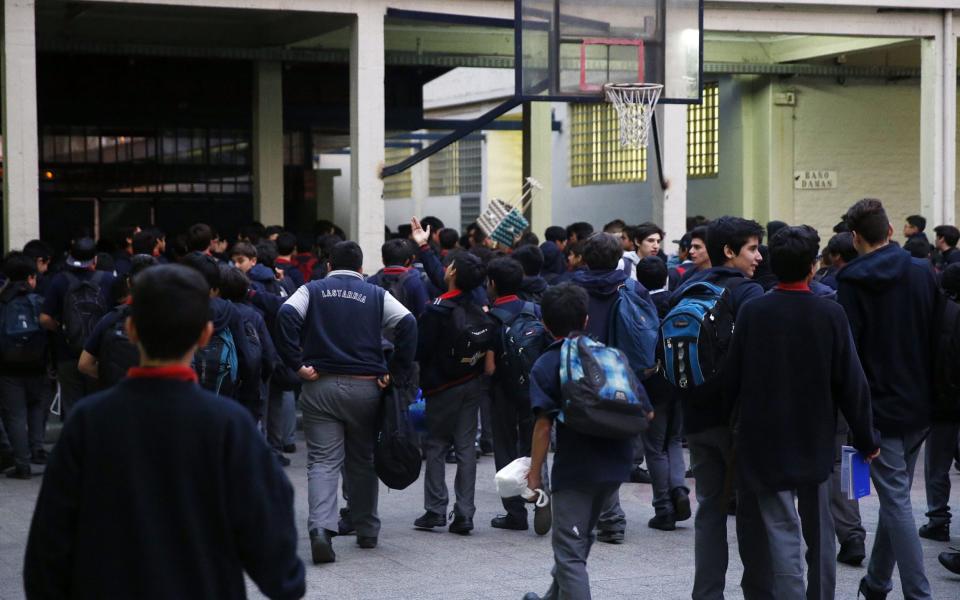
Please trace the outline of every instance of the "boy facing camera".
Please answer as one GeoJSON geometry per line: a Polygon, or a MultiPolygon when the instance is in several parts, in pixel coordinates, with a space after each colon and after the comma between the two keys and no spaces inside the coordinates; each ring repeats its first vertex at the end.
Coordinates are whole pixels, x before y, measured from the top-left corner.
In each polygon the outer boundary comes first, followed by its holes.
{"type": "Polygon", "coordinates": [[[269,598],[301,598],[305,591],[304,568],[296,553],[297,533],[293,521],[293,488],[261,437],[249,412],[235,402],[202,389],[190,364],[195,350],[207,343],[214,331],[210,319],[210,288],[199,273],[185,266],[171,265],[147,269],[136,281],[127,329],[130,340],[137,344],[142,359],[117,386],[84,399],[75,406],[49,459],[35,511],[26,550],[24,577],[27,598],[68,598],[80,591],[88,597],[165,598],[244,598],[244,571],[269,598]]]}

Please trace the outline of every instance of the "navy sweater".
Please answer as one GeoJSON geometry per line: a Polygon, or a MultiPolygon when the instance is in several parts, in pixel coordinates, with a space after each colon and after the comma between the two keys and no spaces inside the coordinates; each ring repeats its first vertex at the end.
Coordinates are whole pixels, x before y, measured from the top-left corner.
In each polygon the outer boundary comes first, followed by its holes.
{"type": "Polygon", "coordinates": [[[818,484],[829,478],[834,466],[837,409],[841,410],[851,428],[855,447],[868,455],[879,446],[879,439],[873,428],[869,387],[854,346],[846,316],[840,304],[807,291],[775,290],[746,304],[739,314],[724,373],[728,394],[739,416],[736,434],[737,461],[742,483],[755,491],[795,489],[800,486],[818,484]]]}
{"type": "Polygon", "coordinates": [[[237,349],[239,376],[240,384],[236,391],[236,400],[240,402],[255,414],[259,411],[260,399],[260,370],[253,357],[253,353],[248,343],[243,324],[243,316],[234,304],[220,298],[212,298],[210,304],[211,320],[214,326],[215,332],[229,329],[237,349]]]}
{"type": "MultiPolygon", "coordinates": [[[[684,418],[684,429],[686,433],[693,434],[717,427],[728,427],[730,423],[730,400],[725,397],[723,384],[717,379],[680,395],[684,418]]],[[[734,286],[731,292],[731,303],[736,319],[743,307],[748,302],[763,295],[764,291],[760,284],[745,277],[744,273],[734,268],[722,267],[714,267],[691,274],[672,295],[672,303],[675,305],[683,291],[693,283],[703,281],[726,287],[734,286]]]]}
{"type": "Polygon", "coordinates": [[[404,297],[401,301],[414,317],[418,318],[426,308],[429,301],[429,294],[420,274],[416,269],[399,266],[388,266],[368,278],[367,282],[388,290],[398,281],[402,280],[403,293],[404,297]]]}
{"type": "Polygon", "coordinates": [[[277,320],[277,335],[274,341],[279,355],[289,368],[296,371],[302,366],[313,366],[319,373],[353,375],[382,375],[388,372],[382,345],[383,330],[391,332],[395,345],[389,371],[395,373],[409,373],[417,342],[416,321],[406,308],[381,288],[365,282],[360,274],[352,271],[337,270],[330,273],[324,279],[312,281],[301,287],[280,309],[277,320]]]}
{"type": "Polygon", "coordinates": [[[882,434],[894,435],[921,429],[929,425],[932,408],[933,314],[936,292],[935,277],[929,262],[913,258],[905,251],[892,244],[852,260],[839,274],[838,299],[848,316],[859,355],[871,389],[875,424],[882,434]]]}
{"type": "MultiPolygon", "coordinates": [[[[441,302],[446,301],[460,304],[472,302],[472,294],[465,294],[458,291],[442,294],[434,303],[429,305],[418,321],[418,338],[416,357],[420,364],[420,384],[425,394],[435,393],[470,380],[481,375],[484,369],[484,361],[478,362],[472,374],[458,380],[451,381],[438,364],[438,358],[441,352],[447,350],[452,339],[450,320],[453,307],[441,302]]],[[[491,343],[490,351],[494,348],[491,343]]]]}
{"type": "Polygon", "coordinates": [[[584,288],[588,293],[589,298],[588,309],[589,320],[587,324],[586,333],[598,341],[605,344],[608,338],[608,330],[613,306],[619,295],[618,291],[621,286],[632,285],[634,290],[641,298],[648,302],[652,302],[646,289],[636,281],[629,279],[628,274],[619,269],[609,270],[588,270],[575,271],[571,281],[584,288]]]}
{"type": "Polygon", "coordinates": [[[205,599],[245,599],[244,570],[268,598],[301,598],[305,592],[304,567],[297,555],[298,536],[294,522],[293,488],[247,412],[232,402],[215,396],[191,382],[153,377],[124,380],[113,388],[82,400],[73,408],[46,468],[28,539],[24,568],[25,595],[31,600],[72,598],[205,599]]]}

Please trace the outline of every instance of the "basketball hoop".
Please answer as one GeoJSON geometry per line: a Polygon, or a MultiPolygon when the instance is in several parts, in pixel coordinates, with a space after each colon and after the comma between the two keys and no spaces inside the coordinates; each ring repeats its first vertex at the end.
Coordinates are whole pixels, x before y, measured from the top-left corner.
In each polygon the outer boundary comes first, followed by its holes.
{"type": "Polygon", "coordinates": [[[649,130],[654,110],[659,100],[664,86],[660,84],[650,83],[608,83],[603,86],[606,100],[612,104],[617,112],[620,124],[620,140],[622,146],[632,148],[644,148],[647,144],[649,130]]]}

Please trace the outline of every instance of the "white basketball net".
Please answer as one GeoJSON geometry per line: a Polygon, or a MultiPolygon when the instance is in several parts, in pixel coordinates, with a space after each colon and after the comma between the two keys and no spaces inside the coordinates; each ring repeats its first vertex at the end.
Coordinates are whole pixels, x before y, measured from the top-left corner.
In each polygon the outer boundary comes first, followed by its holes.
{"type": "Polygon", "coordinates": [[[643,83],[627,84],[611,84],[604,85],[604,90],[607,101],[612,103],[618,114],[620,125],[620,140],[622,146],[632,148],[643,148],[647,145],[649,129],[654,110],[659,99],[663,88],[662,84],[643,83]]]}

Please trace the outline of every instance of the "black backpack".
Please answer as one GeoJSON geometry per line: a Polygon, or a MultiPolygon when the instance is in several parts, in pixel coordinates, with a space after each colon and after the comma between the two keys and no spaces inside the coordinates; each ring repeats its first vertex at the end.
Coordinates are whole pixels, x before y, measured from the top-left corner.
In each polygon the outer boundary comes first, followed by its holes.
{"type": "Polygon", "coordinates": [[[409,413],[409,407],[415,396],[415,389],[393,385],[382,394],[379,416],[379,425],[375,440],[374,457],[375,470],[380,480],[391,489],[401,490],[406,488],[419,478],[422,462],[419,440],[409,413]]]}
{"type": "Polygon", "coordinates": [[[933,417],[935,421],[960,422],[960,304],[938,291],[935,303],[934,335],[933,396],[933,417]]]}
{"type": "Polygon", "coordinates": [[[46,354],[47,335],[38,322],[42,307],[42,297],[33,293],[17,293],[0,304],[0,360],[5,364],[32,365],[43,361],[46,354]]]}
{"type": "Polygon", "coordinates": [[[204,388],[220,396],[234,397],[238,387],[239,365],[236,343],[230,329],[226,327],[221,330],[215,332],[205,346],[197,350],[192,361],[192,366],[198,376],[198,382],[204,388]]]}
{"type": "Polygon", "coordinates": [[[256,380],[260,380],[262,373],[263,347],[262,342],[254,324],[249,319],[243,318],[243,325],[244,335],[247,341],[247,346],[249,353],[248,359],[256,375],[256,380]]]}
{"type": "Polygon", "coordinates": [[[494,340],[495,324],[480,307],[469,301],[461,303],[443,299],[438,305],[450,307],[449,321],[445,329],[448,333],[446,346],[439,359],[439,367],[448,380],[454,381],[466,378],[477,371],[477,365],[482,363],[486,352],[492,349],[494,340]]]}
{"type": "Polygon", "coordinates": [[[533,365],[543,352],[554,340],[536,314],[535,305],[527,301],[516,316],[502,309],[494,308],[489,312],[501,323],[501,346],[498,350],[497,379],[509,385],[511,390],[516,390],[525,395],[529,395],[529,385],[530,375],[533,365]]]}
{"type": "Polygon", "coordinates": [[[100,282],[106,276],[104,272],[96,271],[90,278],[85,280],[81,279],[74,273],[66,271],[64,273],[68,281],[68,287],[63,300],[61,324],[67,346],[74,354],[79,355],[82,351],[85,343],[99,321],[109,310],[101,292],[100,282]]]}
{"type": "Polygon", "coordinates": [[[406,283],[409,277],[414,276],[420,276],[412,269],[402,274],[391,274],[381,273],[379,280],[380,286],[387,291],[403,305],[408,307],[408,301],[406,287],[406,283]]]}
{"type": "Polygon", "coordinates": [[[101,388],[105,389],[113,386],[126,377],[127,371],[139,364],[140,355],[137,346],[131,342],[126,332],[125,323],[130,311],[129,306],[123,306],[115,310],[119,315],[116,322],[102,334],[98,358],[98,383],[101,388]]]}

